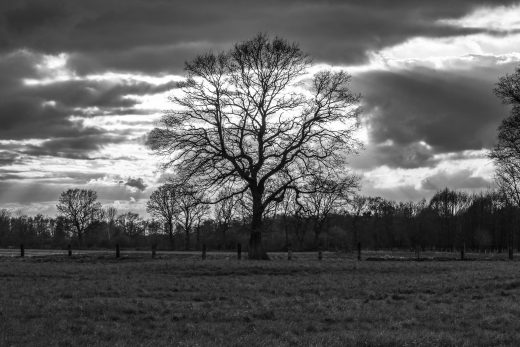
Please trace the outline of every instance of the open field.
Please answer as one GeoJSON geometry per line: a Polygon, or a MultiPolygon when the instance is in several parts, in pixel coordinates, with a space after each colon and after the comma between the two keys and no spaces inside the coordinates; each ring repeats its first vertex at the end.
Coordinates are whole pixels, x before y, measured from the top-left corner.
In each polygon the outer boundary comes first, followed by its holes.
{"type": "Polygon", "coordinates": [[[203,345],[392,345],[396,346],[461,345],[518,345],[520,341],[520,263],[500,261],[388,262],[357,261],[328,255],[320,263],[310,254],[295,254],[295,260],[289,262],[280,255],[270,262],[236,261],[232,257],[209,254],[205,262],[195,254],[161,256],[154,260],[139,254],[116,259],[108,254],[79,254],[70,258],[59,255],[25,257],[0,257],[0,345],[76,346],[81,345],[203,345]]]}

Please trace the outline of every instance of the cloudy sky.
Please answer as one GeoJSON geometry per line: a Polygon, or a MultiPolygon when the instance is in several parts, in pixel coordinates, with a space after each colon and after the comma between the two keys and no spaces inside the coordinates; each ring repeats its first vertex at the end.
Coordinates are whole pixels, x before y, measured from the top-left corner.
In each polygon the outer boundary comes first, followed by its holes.
{"type": "Polygon", "coordinates": [[[145,138],[163,112],[171,106],[166,99],[182,76],[184,62],[205,51],[227,49],[234,43],[264,32],[298,42],[319,66],[347,69],[353,76],[353,89],[363,95],[364,112],[360,137],[366,142],[366,149],[351,161],[351,166],[363,175],[363,193],[401,200],[427,198],[443,187],[478,190],[492,187],[493,166],[486,158],[486,151],[494,142],[497,127],[509,110],[493,96],[492,89],[499,76],[512,72],[520,63],[520,5],[518,1],[420,0],[313,1],[309,0],[250,1],[88,0],[7,0],[0,3],[0,206],[30,214],[41,213],[54,215],[57,196],[69,187],[86,187],[97,190],[101,201],[123,210],[132,210],[143,213],[145,200],[164,176],[158,167],[159,160],[144,145],[145,138]]]}

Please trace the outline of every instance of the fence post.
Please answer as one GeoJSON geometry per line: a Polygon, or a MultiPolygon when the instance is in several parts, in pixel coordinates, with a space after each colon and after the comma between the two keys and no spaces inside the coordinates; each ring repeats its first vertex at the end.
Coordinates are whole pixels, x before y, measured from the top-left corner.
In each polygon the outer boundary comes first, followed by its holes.
{"type": "Polygon", "coordinates": [[[120,256],[120,248],[119,244],[116,244],[116,258],[119,258],[120,256]]]}
{"type": "Polygon", "coordinates": [[[358,254],[357,256],[357,260],[360,261],[361,259],[361,242],[358,242],[357,247],[358,254]]]}
{"type": "Polygon", "coordinates": [[[323,257],[322,251],[320,249],[318,252],[318,260],[321,261],[323,257]]]}
{"type": "Polygon", "coordinates": [[[72,251],[71,244],[68,244],[68,256],[71,257],[72,255],[72,251]]]}
{"type": "Polygon", "coordinates": [[[157,248],[156,244],[153,244],[152,247],[152,258],[153,260],[156,256],[156,246],[157,248]]]}
{"type": "Polygon", "coordinates": [[[288,252],[288,259],[289,261],[292,260],[292,251],[289,247],[288,252]]]}
{"type": "Polygon", "coordinates": [[[242,250],[241,243],[237,243],[237,259],[240,260],[241,260],[241,256],[242,250]]]}
{"type": "Polygon", "coordinates": [[[206,250],[207,252],[206,244],[203,244],[202,247],[202,260],[205,260],[206,258],[206,250]]]}
{"type": "Polygon", "coordinates": [[[25,251],[24,246],[22,243],[20,246],[20,257],[24,257],[25,251]]]}

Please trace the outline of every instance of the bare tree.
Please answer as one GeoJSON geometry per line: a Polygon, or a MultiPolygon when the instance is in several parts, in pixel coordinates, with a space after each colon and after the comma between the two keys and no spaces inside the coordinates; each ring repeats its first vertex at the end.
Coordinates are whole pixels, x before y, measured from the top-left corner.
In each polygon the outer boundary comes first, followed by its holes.
{"type": "Polygon", "coordinates": [[[174,249],[174,242],[173,233],[176,217],[178,213],[177,198],[177,191],[175,185],[168,183],[163,185],[162,185],[152,193],[147,204],[147,212],[162,221],[166,225],[170,243],[170,248],[174,249]]]}
{"type": "Polygon", "coordinates": [[[363,216],[363,215],[369,211],[369,203],[370,201],[368,197],[359,195],[355,195],[349,202],[349,204],[352,216],[353,242],[352,248],[354,249],[360,241],[359,234],[359,224],[360,220],[363,216]]]}
{"type": "Polygon", "coordinates": [[[359,98],[349,90],[350,76],[344,72],[321,71],[312,76],[307,76],[310,60],[297,45],[278,38],[271,39],[260,33],[251,40],[236,44],[230,51],[216,54],[210,52],[199,56],[186,64],[187,80],[181,84],[180,94],[171,99],[181,110],[169,112],[162,120],[161,127],[153,130],[148,138],[152,150],[167,157],[164,167],[173,166],[181,176],[196,178],[204,190],[215,191],[224,186],[235,187],[230,196],[249,192],[252,200],[249,251],[249,257],[253,259],[268,259],[261,242],[264,212],[273,204],[283,200],[287,190],[297,190],[319,171],[344,171],[346,155],[353,152],[356,144],[352,136],[357,123],[359,98]]]}
{"type": "Polygon", "coordinates": [[[79,243],[82,244],[83,235],[88,225],[94,221],[101,208],[101,204],[95,200],[97,200],[97,194],[94,190],[77,189],[69,189],[66,191],[61,193],[56,206],[59,214],[71,221],[75,228],[79,243]]]}
{"type": "MultiPolygon", "coordinates": [[[[509,74],[500,78],[494,90],[495,94],[501,99],[504,104],[512,105],[511,113],[509,117],[503,120],[498,129],[498,141],[489,156],[495,162],[495,181],[499,189],[510,204],[517,208],[520,207],[520,66],[513,74],[509,74]]],[[[511,230],[508,237],[509,256],[512,257],[513,234],[511,230]]]]}
{"type": "Polygon", "coordinates": [[[194,227],[198,227],[209,206],[203,202],[204,198],[204,193],[192,185],[185,181],[172,181],[175,191],[177,197],[176,202],[176,207],[177,213],[175,216],[177,222],[185,233],[185,248],[187,251],[190,247],[190,236],[194,227]]]}
{"type": "Polygon", "coordinates": [[[7,209],[2,208],[1,210],[0,208],[0,246],[5,246],[6,241],[8,240],[11,229],[11,212],[7,209]]]}
{"type": "Polygon", "coordinates": [[[134,237],[144,235],[145,230],[145,226],[144,222],[137,213],[131,212],[130,211],[125,213],[118,216],[117,219],[117,224],[122,230],[124,234],[130,237],[134,237]]]}
{"type": "Polygon", "coordinates": [[[462,243],[463,246],[465,239],[462,228],[462,219],[464,213],[470,205],[472,200],[468,194],[464,192],[453,191],[446,188],[445,189],[436,193],[432,198],[429,205],[441,220],[443,227],[444,234],[438,233],[438,242],[440,245],[443,240],[446,247],[447,246],[454,248],[456,243],[462,243]]]}
{"type": "Polygon", "coordinates": [[[495,174],[495,179],[498,187],[515,206],[520,206],[520,112],[516,112],[504,120],[498,129],[498,140],[493,150],[491,151],[490,156],[494,161],[496,169],[495,174]]]}
{"type": "Polygon", "coordinates": [[[221,236],[222,240],[222,244],[225,249],[227,242],[226,236],[229,229],[232,221],[236,214],[236,210],[238,202],[238,198],[236,196],[232,196],[232,191],[229,187],[222,190],[217,197],[217,202],[214,206],[214,214],[217,227],[217,231],[221,236]],[[226,198],[230,196],[232,198],[226,198]]]}
{"type": "Polygon", "coordinates": [[[306,185],[304,190],[296,197],[297,203],[301,205],[305,214],[312,222],[314,234],[314,247],[320,248],[319,240],[320,236],[325,229],[332,213],[337,213],[346,206],[354,191],[358,189],[359,178],[353,175],[338,179],[332,179],[329,177],[316,177],[306,185]]]}
{"type": "Polygon", "coordinates": [[[108,227],[107,230],[107,239],[109,242],[114,232],[114,228],[117,215],[118,212],[116,208],[112,206],[109,206],[102,209],[102,219],[106,222],[108,227]]]}
{"type": "Polygon", "coordinates": [[[498,129],[498,140],[490,155],[496,166],[496,182],[500,189],[514,205],[520,206],[520,66],[513,74],[509,74],[500,78],[494,90],[495,94],[501,99],[504,104],[512,105],[511,113],[509,117],[503,120],[498,129]]]}
{"type": "MultiPolygon", "coordinates": [[[[297,224],[296,214],[302,207],[296,203],[296,192],[292,191],[288,191],[285,196],[284,200],[277,204],[277,209],[281,215],[282,225],[285,237],[285,241],[284,250],[289,250],[292,246],[289,239],[289,230],[291,226],[297,228],[301,226],[297,224]]],[[[295,234],[297,231],[295,229],[295,234]]]]}

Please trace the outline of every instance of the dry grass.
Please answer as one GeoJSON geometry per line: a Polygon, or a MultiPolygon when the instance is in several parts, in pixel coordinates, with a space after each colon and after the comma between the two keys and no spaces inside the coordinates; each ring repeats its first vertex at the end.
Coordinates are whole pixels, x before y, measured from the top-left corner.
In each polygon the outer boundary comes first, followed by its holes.
{"type": "Polygon", "coordinates": [[[456,262],[358,262],[347,259],[326,259],[321,262],[313,259],[279,260],[259,262],[213,259],[202,261],[195,257],[151,259],[139,258],[116,259],[94,255],[73,257],[0,258],[0,345],[76,346],[81,345],[129,346],[188,345],[288,345],[437,346],[518,345],[520,341],[520,291],[519,264],[515,262],[490,261],[456,262]]]}

